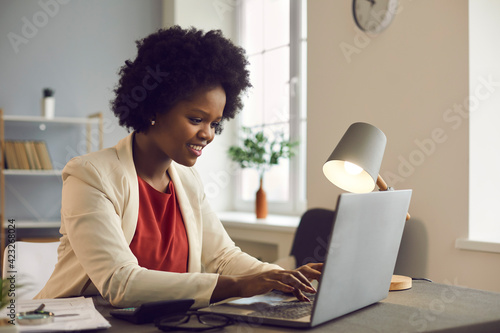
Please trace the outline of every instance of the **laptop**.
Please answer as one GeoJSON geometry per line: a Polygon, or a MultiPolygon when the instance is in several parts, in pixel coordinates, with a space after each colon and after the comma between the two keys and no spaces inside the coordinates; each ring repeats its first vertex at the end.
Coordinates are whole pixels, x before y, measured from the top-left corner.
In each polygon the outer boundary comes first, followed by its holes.
{"type": "Polygon", "coordinates": [[[311,303],[298,301],[293,295],[274,291],[270,293],[247,298],[232,299],[217,303],[198,311],[223,314],[241,321],[245,321],[254,324],[266,324],[287,327],[307,328],[316,326],[380,301],[387,297],[397,257],[412,193],[412,190],[395,190],[360,194],[344,193],[339,196],[329,241],[328,250],[322,273],[314,299],[311,303]],[[287,313],[291,307],[295,312],[307,311],[305,314],[293,315],[288,313],[284,319],[278,315],[284,306],[287,313]],[[304,309],[296,311],[295,307],[304,309]]]}

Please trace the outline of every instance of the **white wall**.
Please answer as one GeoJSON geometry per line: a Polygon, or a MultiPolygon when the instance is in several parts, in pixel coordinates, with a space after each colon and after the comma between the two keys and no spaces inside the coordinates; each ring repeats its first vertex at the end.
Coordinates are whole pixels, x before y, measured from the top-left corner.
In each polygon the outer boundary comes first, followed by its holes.
{"type": "Polygon", "coordinates": [[[367,37],[356,28],[352,15],[352,1],[313,0],[308,2],[308,159],[307,194],[309,207],[334,207],[339,190],[327,181],[321,170],[322,165],[349,125],[357,121],[370,122],[387,134],[388,142],[381,172],[390,185],[400,189],[409,188],[414,190],[410,211],[412,219],[407,223],[397,268],[398,273],[419,277],[427,277],[435,281],[491,290],[500,291],[500,254],[477,252],[455,249],[455,239],[468,236],[468,214],[469,138],[468,119],[457,112],[457,106],[467,104],[469,95],[468,0],[400,0],[400,11],[389,28],[376,38],[367,37]],[[450,116],[460,116],[461,123],[451,122],[450,116]],[[340,46],[354,52],[347,57],[340,46]]]}

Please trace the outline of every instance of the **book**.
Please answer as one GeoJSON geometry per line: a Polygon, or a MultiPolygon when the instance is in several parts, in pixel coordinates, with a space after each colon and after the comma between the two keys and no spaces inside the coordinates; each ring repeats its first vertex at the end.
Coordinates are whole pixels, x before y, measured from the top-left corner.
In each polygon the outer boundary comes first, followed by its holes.
{"type": "Polygon", "coordinates": [[[35,146],[39,160],[40,160],[42,170],[52,170],[53,168],[50,156],[46,145],[45,142],[41,141],[35,141],[35,146]]]}
{"type": "Polygon", "coordinates": [[[28,150],[31,154],[33,159],[34,167],[35,170],[41,170],[42,168],[40,160],[36,150],[34,141],[28,141],[27,144],[28,148],[29,146],[28,150]]]}
{"type": "Polygon", "coordinates": [[[6,140],[4,143],[5,150],[4,152],[5,168],[8,169],[35,170],[52,170],[53,168],[52,162],[45,142],[41,141],[28,141],[6,140]]]}
{"type": "Polygon", "coordinates": [[[19,169],[18,165],[17,158],[13,141],[5,141],[4,144],[5,150],[4,155],[5,163],[5,167],[8,169],[19,169]]]}
{"type": "Polygon", "coordinates": [[[29,165],[29,169],[32,170],[36,170],[36,165],[35,165],[33,153],[30,148],[30,141],[24,141],[23,143],[29,165]]]}
{"type": "Polygon", "coordinates": [[[19,166],[18,164],[19,169],[28,170],[30,169],[30,167],[25,147],[22,141],[15,141],[14,143],[17,159],[19,166]]]}

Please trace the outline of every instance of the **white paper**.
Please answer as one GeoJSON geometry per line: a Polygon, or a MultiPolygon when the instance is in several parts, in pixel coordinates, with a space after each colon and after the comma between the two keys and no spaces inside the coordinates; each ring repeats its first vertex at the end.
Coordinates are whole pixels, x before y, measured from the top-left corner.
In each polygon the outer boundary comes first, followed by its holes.
{"type": "MultiPolygon", "coordinates": [[[[76,331],[94,329],[102,329],[111,327],[110,323],[97,311],[91,298],[78,297],[72,298],[45,299],[31,300],[16,300],[14,304],[16,313],[32,311],[39,307],[42,303],[45,304],[44,311],[49,311],[55,314],[54,322],[46,324],[36,325],[24,325],[16,324],[20,332],[47,332],[70,331],[76,331]],[[57,317],[64,314],[77,314],[73,316],[57,317]]],[[[8,307],[1,310],[2,316],[9,315],[11,312],[8,307]]]]}

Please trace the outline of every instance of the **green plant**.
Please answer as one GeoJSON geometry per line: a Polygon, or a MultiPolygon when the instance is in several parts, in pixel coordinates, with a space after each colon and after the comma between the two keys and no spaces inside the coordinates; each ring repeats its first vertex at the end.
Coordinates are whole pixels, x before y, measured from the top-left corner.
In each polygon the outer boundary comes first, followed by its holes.
{"type": "Polygon", "coordinates": [[[247,127],[242,127],[242,136],[241,140],[242,145],[232,146],[229,148],[228,153],[231,160],[238,163],[241,168],[252,168],[257,170],[261,179],[266,171],[270,169],[273,165],[277,165],[282,158],[289,158],[295,156],[294,149],[299,143],[286,140],[283,133],[279,133],[271,138],[265,135],[264,130],[254,131],[247,127]]]}
{"type": "Polygon", "coordinates": [[[0,304],[0,309],[2,309],[11,303],[10,300],[11,299],[10,294],[12,292],[10,279],[6,278],[2,278],[4,279],[0,279],[0,289],[1,293],[0,304]]]}

